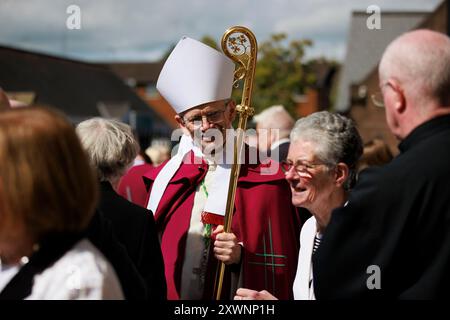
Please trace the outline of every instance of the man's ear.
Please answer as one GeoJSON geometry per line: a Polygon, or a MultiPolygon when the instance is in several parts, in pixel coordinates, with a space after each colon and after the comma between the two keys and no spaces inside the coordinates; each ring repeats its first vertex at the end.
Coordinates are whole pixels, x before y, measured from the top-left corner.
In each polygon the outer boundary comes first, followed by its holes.
{"type": "Polygon", "coordinates": [[[344,163],[341,162],[337,164],[335,168],[335,177],[336,185],[339,187],[343,186],[347,179],[349,175],[349,170],[348,166],[344,163]]]}
{"type": "Polygon", "coordinates": [[[395,94],[394,108],[396,112],[400,114],[403,113],[406,109],[406,100],[402,86],[396,81],[395,80],[391,80],[389,84],[391,85],[392,90],[394,90],[395,94]]]}
{"type": "Polygon", "coordinates": [[[184,122],[184,121],[181,116],[177,114],[176,116],[175,114],[175,119],[178,124],[181,128],[185,127],[184,122]]]}
{"type": "Polygon", "coordinates": [[[190,135],[190,133],[188,129],[185,124],[184,120],[183,119],[180,115],[176,114],[178,115],[175,115],[175,119],[181,129],[182,129],[185,134],[190,135]]]}

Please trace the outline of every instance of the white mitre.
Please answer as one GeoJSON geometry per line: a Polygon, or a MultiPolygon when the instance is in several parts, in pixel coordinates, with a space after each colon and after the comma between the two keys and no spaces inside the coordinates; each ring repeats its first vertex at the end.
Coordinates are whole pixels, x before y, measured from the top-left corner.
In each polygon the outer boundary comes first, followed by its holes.
{"type": "Polygon", "coordinates": [[[196,40],[184,36],[178,43],[169,56],[166,61],[159,76],[156,87],[159,92],[170,104],[177,114],[184,112],[192,108],[210,102],[230,99],[233,85],[235,65],[233,61],[220,52],[196,40]]]}

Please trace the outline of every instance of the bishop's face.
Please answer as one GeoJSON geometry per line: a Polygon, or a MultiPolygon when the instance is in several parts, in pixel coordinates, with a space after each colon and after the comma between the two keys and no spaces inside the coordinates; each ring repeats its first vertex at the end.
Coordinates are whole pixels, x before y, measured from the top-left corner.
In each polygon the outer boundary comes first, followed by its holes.
{"type": "Polygon", "coordinates": [[[197,145],[201,148],[204,153],[211,153],[212,150],[217,150],[222,148],[226,141],[226,129],[230,129],[236,113],[235,108],[235,104],[231,99],[227,99],[204,104],[194,108],[190,109],[184,113],[176,116],[176,119],[182,129],[192,137],[197,145]]]}

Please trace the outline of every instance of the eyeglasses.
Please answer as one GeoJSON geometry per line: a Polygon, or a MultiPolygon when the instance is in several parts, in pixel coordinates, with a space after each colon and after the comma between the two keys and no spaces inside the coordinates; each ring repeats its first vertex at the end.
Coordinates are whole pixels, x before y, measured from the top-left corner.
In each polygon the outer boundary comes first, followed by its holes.
{"type": "Polygon", "coordinates": [[[383,96],[381,91],[379,91],[371,95],[371,98],[372,102],[376,107],[383,108],[385,107],[384,100],[383,96]]]}
{"type": "Polygon", "coordinates": [[[292,162],[286,161],[282,161],[281,164],[281,168],[282,170],[286,175],[293,167],[297,174],[302,174],[300,173],[308,172],[313,169],[319,166],[330,166],[329,164],[321,163],[310,163],[298,162],[294,165],[292,162]]]}
{"type": "MultiPolygon", "coordinates": [[[[371,95],[371,99],[373,104],[377,107],[381,108],[385,108],[385,106],[383,94],[381,90],[380,90],[371,95]]],[[[382,88],[386,86],[391,86],[391,84],[387,82],[380,86],[382,88]]]]}
{"type": "Polygon", "coordinates": [[[223,121],[223,114],[226,110],[227,107],[230,100],[227,100],[224,107],[220,110],[212,111],[204,114],[203,115],[201,111],[200,114],[192,116],[188,118],[183,117],[183,121],[195,127],[200,127],[204,118],[207,122],[213,124],[219,123],[223,121]]]}
{"type": "Polygon", "coordinates": [[[192,116],[188,118],[183,118],[183,121],[190,124],[194,125],[196,123],[200,123],[201,125],[202,120],[205,119],[210,123],[217,123],[223,120],[222,116],[226,109],[224,108],[223,110],[219,110],[201,115],[202,114],[192,116]]]}

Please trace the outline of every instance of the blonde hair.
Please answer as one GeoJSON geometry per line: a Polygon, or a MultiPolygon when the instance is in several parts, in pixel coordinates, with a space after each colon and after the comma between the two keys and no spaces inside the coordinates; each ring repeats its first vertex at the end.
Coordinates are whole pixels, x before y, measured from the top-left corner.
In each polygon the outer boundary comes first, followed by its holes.
{"type": "Polygon", "coordinates": [[[49,109],[39,107],[29,107],[0,112],[0,239],[13,239],[15,230],[23,227],[33,240],[37,240],[49,233],[70,232],[78,232],[84,229],[92,218],[98,195],[97,184],[91,167],[72,126],[63,116],[49,109]]]}
{"type": "Polygon", "coordinates": [[[76,131],[81,140],[82,144],[90,157],[91,164],[96,168],[98,177],[100,181],[109,181],[121,177],[134,160],[139,150],[139,146],[135,139],[130,126],[124,123],[114,120],[99,118],[93,118],[82,122],[77,126],[76,131]]]}
{"type": "Polygon", "coordinates": [[[155,146],[148,147],[145,151],[146,155],[151,159],[152,163],[154,166],[158,166],[168,159],[170,159],[170,151],[169,147],[162,145],[153,145],[155,146]]]}

